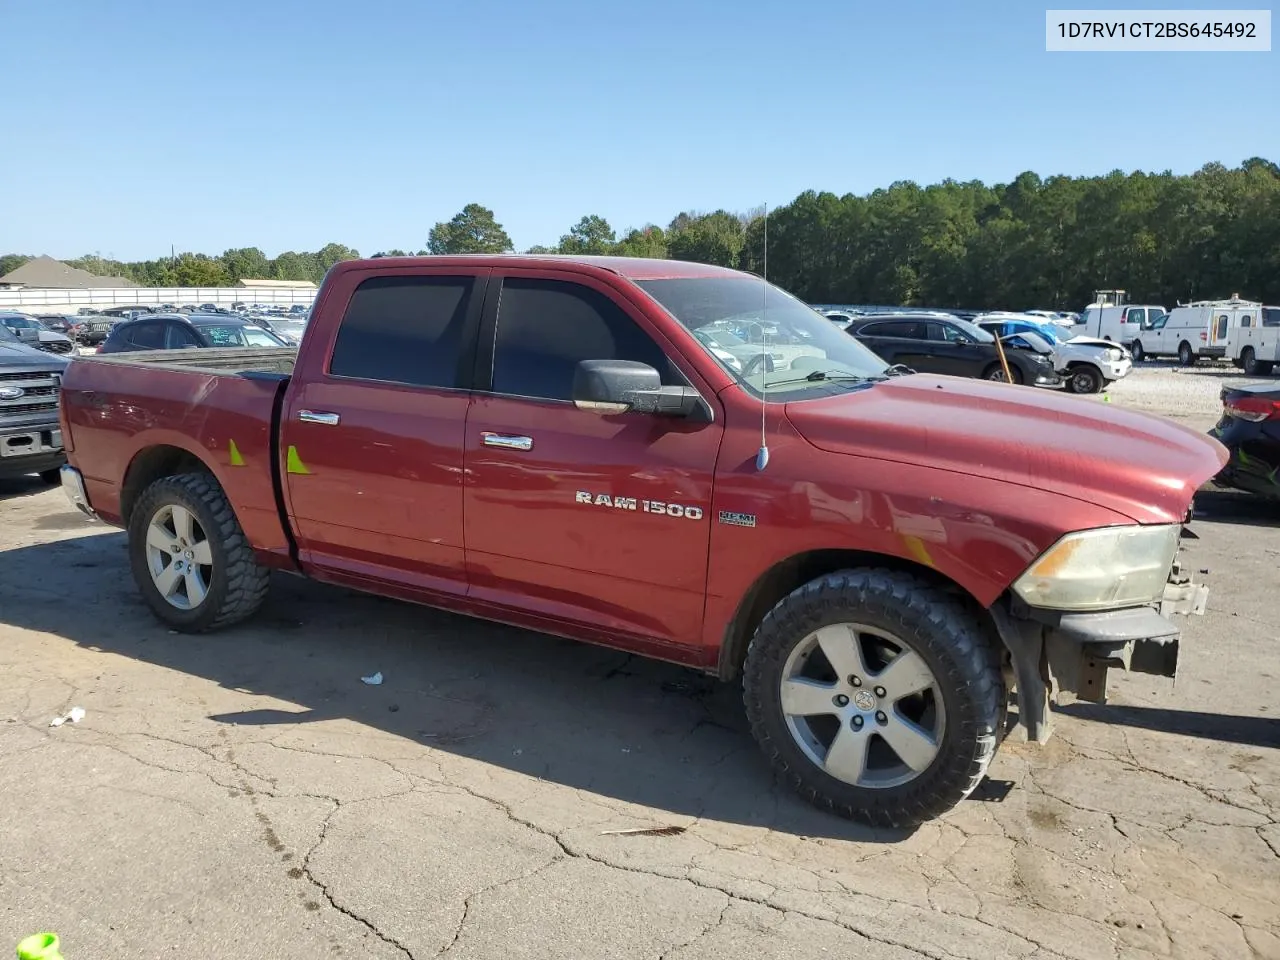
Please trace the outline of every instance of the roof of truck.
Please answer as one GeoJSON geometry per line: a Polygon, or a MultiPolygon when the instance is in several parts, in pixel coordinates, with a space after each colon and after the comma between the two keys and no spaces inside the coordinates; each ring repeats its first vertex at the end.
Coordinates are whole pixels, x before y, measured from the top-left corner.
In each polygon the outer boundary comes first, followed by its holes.
{"type": "Polygon", "coordinates": [[[596,267],[635,280],[643,280],[727,276],[750,276],[740,271],[713,265],[686,261],[650,258],[548,254],[457,254],[370,258],[340,262],[337,266],[343,268],[378,266],[406,266],[428,262],[434,266],[466,265],[474,266],[478,263],[492,266],[549,267],[576,264],[596,267]]]}

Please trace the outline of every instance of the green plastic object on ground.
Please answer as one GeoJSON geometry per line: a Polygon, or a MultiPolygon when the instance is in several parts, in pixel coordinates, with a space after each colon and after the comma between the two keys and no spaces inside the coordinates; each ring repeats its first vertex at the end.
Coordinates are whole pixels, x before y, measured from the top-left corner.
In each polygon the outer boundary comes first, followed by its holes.
{"type": "Polygon", "coordinates": [[[54,933],[46,932],[32,935],[25,938],[19,942],[16,949],[18,960],[63,960],[60,950],[59,937],[54,933]]]}

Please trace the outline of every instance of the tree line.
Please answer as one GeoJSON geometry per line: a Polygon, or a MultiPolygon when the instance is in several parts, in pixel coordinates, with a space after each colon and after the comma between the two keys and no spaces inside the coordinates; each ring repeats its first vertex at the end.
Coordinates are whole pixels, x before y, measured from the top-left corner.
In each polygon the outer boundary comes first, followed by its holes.
{"type": "MultiPolygon", "coordinates": [[[[1096,289],[1123,288],[1132,302],[1163,303],[1231,296],[1280,302],[1280,166],[1256,157],[1232,169],[1214,162],[1189,175],[1114,172],[1094,177],[1020,175],[1007,185],[947,180],[927,187],[903,181],[865,195],[807,191],[786,205],[767,212],[767,277],[808,302],[995,308],[1080,309],[1096,289]]],[[[618,232],[600,215],[585,215],[553,245],[531,247],[529,253],[597,254],[681,259],[734,267],[759,274],[765,270],[766,217],[759,209],[744,211],[683,212],[664,226],[651,224],[618,232]]],[[[233,249],[215,257],[192,253],[133,264],[87,257],[67,262],[97,274],[124,276],[150,286],[216,286],[247,277],[320,281],[332,263],[360,256],[356,250],[334,242],[313,253],[286,252],[272,260],[257,248],[233,249]]],[[[451,219],[431,227],[423,254],[511,252],[513,244],[492,210],[473,202],[451,219]]],[[[0,276],[27,258],[10,254],[0,258],[0,276]]],[[[408,251],[390,249],[373,256],[407,255],[408,251]]]]}

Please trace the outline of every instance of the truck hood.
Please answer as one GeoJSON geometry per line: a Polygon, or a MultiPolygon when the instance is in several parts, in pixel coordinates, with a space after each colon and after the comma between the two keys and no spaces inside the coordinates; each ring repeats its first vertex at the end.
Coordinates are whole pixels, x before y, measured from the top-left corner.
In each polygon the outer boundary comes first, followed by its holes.
{"type": "Polygon", "coordinates": [[[0,341],[0,370],[26,370],[43,371],[64,369],[69,361],[65,357],[43,351],[35,347],[9,341],[0,341]]]}
{"type": "Polygon", "coordinates": [[[1103,506],[1143,524],[1185,520],[1193,495],[1227,461],[1228,453],[1219,442],[1160,417],[1122,409],[1113,405],[1033,388],[976,380],[918,374],[893,379],[837,397],[787,403],[786,414],[801,435],[815,447],[833,453],[909,463],[1031,487],[1103,506]]]}

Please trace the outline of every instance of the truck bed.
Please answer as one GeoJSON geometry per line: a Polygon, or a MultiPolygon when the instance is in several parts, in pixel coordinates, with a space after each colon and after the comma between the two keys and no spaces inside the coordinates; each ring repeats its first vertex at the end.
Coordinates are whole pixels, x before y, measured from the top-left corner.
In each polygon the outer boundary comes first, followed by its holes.
{"type": "Polygon", "coordinates": [[[155,465],[197,458],[210,468],[234,504],[246,535],[278,564],[290,554],[277,498],[279,470],[277,436],[279,412],[297,353],[293,348],[247,349],[198,348],[136,352],[78,358],[68,365],[62,385],[62,417],[64,437],[84,473],[85,484],[97,513],[109,523],[126,524],[132,501],[155,465]]]}
{"type": "Polygon", "coordinates": [[[267,348],[192,348],[180,350],[162,350],[127,352],[93,356],[79,359],[91,359],[96,362],[115,364],[157,366],[206,372],[265,373],[292,374],[298,351],[296,347],[267,348]]]}

